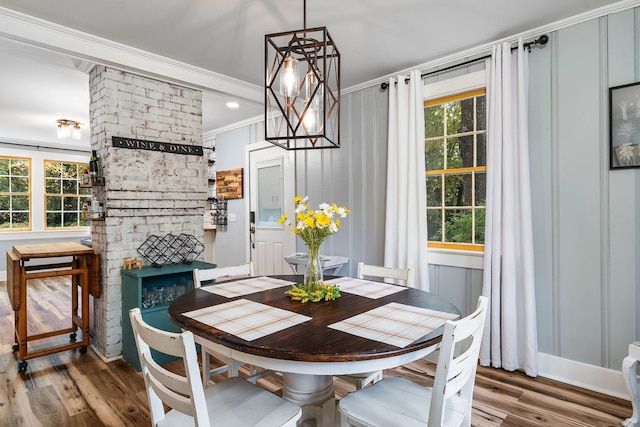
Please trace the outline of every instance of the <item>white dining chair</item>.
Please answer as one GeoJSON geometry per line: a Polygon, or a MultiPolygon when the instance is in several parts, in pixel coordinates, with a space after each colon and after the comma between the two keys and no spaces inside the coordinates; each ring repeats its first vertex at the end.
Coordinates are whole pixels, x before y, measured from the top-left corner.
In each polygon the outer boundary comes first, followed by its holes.
{"type": "MultiPolygon", "coordinates": [[[[362,279],[370,278],[385,281],[391,280],[395,284],[410,287],[413,277],[413,273],[411,269],[393,268],[380,266],[370,265],[358,262],[357,278],[362,279]]],[[[382,379],[382,371],[373,371],[361,373],[344,375],[338,375],[337,377],[356,386],[356,390],[362,389],[370,383],[376,383],[382,379]]]]}
{"type": "Polygon", "coordinates": [[[359,426],[400,426],[407,427],[416,426],[439,427],[470,426],[474,385],[482,334],[484,327],[488,301],[486,297],[480,297],[475,312],[458,321],[449,321],[445,324],[433,388],[425,387],[404,378],[396,377],[386,378],[369,387],[350,393],[339,402],[340,425],[344,427],[352,425],[359,426]]]}
{"type": "Polygon", "coordinates": [[[377,279],[394,284],[402,285],[407,287],[411,286],[413,279],[413,273],[411,269],[405,268],[395,268],[372,265],[370,265],[358,262],[357,278],[362,279],[370,278],[377,279]]]}
{"type": "Polygon", "coordinates": [[[229,427],[262,426],[295,426],[302,413],[301,408],[239,377],[228,378],[204,390],[200,379],[196,348],[193,333],[189,331],[174,333],[155,328],[144,322],[139,308],[133,308],[129,313],[139,356],[147,394],[153,426],[222,426],[229,427]],[[166,369],[154,360],[151,349],[183,359],[185,375],[181,375],[166,369]],[[170,408],[166,413],[163,404],[170,408]]]}
{"type": "MultiPolygon", "coordinates": [[[[212,348],[202,345],[202,373],[203,383],[206,387],[212,383],[211,376],[218,375],[227,372],[229,377],[233,377],[238,376],[238,369],[242,364],[216,351],[212,348]],[[211,366],[211,356],[224,364],[212,369],[211,366]]],[[[253,264],[250,262],[245,264],[223,267],[218,267],[211,269],[193,269],[194,288],[200,288],[205,283],[214,281],[217,283],[235,279],[252,277],[253,273],[253,264]]],[[[256,373],[256,369],[252,367],[252,380],[254,383],[257,378],[253,377],[256,373]]]]}

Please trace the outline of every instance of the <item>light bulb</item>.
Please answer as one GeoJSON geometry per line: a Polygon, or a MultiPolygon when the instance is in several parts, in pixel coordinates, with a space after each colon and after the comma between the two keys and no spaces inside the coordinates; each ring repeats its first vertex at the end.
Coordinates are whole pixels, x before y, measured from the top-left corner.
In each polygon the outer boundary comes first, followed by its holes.
{"type": "Polygon", "coordinates": [[[299,94],[298,83],[298,75],[297,70],[298,60],[291,56],[287,56],[284,60],[284,71],[282,72],[280,84],[280,93],[286,97],[294,97],[299,94]]]}
{"type": "Polygon", "coordinates": [[[65,127],[62,123],[58,123],[57,136],[57,138],[61,139],[65,138],[65,127]]]}
{"type": "Polygon", "coordinates": [[[79,125],[79,124],[76,123],[73,127],[72,134],[72,139],[76,140],[80,140],[81,138],[81,129],[79,125]]]}
{"type": "Polygon", "coordinates": [[[303,121],[304,128],[308,134],[318,134],[321,124],[320,116],[321,110],[313,107],[314,106],[309,106],[309,107],[304,114],[303,121]]]}
{"type": "Polygon", "coordinates": [[[58,123],[57,137],[62,139],[69,138],[71,135],[71,130],[69,125],[67,121],[65,120],[59,120],[58,123]]]}

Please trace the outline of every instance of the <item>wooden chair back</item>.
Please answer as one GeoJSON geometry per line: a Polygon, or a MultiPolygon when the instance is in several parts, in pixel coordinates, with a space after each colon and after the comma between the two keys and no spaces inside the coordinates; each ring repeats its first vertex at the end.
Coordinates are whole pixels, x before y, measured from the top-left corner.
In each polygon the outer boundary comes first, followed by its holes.
{"type": "Polygon", "coordinates": [[[245,278],[253,276],[253,266],[251,262],[245,264],[225,267],[218,267],[211,269],[193,269],[194,288],[198,288],[202,286],[202,283],[215,280],[217,282],[240,278],[245,278]]]}
{"type": "Polygon", "coordinates": [[[388,279],[392,279],[390,283],[398,284],[409,287],[412,283],[413,279],[413,273],[411,269],[392,268],[388,267],[369,265],[359,262],[358,267],[357,278],[364,279],[368,277],[376,278],[380,278],[384,281],[388,281],[388,279]]]}
{"type": "Polygon", "coordinates": [[[192,332],[172,333],[155,328],[144,322],[139,308],[132,308],[129,313],[142,369],[153,425],[158,425],[165,417],[163,402],[166,406],[193,417],[196,425],[203,426],[210,425],[205,397],[200,375],[194,338],[192,332]],[[186,376],[178,375],[164,368],[153,359],[151,349],[170,355],[183,358],[186,376]]]}
{"type": "Polygon", "coordinates": [[[461,425],[470,425],[470,419],[473,391],[482,335],[485,323],[488,301],[487,297],[480,297],[475,311],[468,316],[457,321],[449,321],[445,324],[436,371],[433,389],[431,396],[429,419],[428,426],[440,426],[445,425],[445,409],[450,398],[458,394],[466,406],[466,418],[461,425]]]}

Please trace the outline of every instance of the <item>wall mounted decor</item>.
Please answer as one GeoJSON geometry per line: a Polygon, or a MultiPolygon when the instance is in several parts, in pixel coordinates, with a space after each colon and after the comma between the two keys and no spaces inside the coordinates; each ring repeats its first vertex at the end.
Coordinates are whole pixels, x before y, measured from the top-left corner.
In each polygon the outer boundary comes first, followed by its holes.
{"type": "Polygon", "coordinates": [[[640,166],[640,82],[609,88],[610,136],[610,169],[633,168],[640,166]]]}
{"type": "Polygon", "coordinates": [[[217,198],[212,202],[211,223],[213,225],[228,225],[228,220],[227,201],[222,198],[217,198]]]}
{"type": "Polygon", "coordinates": [[[217,189],[216,194],[218,199],[222,199],[226,200],[231,199],[239,199],[243,198],[243,169],[241,168],[219,171],[216,172],[216,185],[217,189]]]}
{"type": "Polygon", "coordinates": [[[203,147],[194,145],[169,143],[137,139],[133,138],[125,138],[112,136],[112,146],[117,148],[136,149],[164,152],[175,154],[203,156],[203,147]]]}

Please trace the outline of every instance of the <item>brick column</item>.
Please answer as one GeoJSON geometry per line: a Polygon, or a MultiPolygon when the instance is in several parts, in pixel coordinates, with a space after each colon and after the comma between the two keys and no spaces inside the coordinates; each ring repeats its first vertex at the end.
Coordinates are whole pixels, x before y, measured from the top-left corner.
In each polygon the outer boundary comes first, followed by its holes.
{"type": "Polygon", "coordinates": [[[136,249],[150,236],[183,233],[194,235],[202,243],[204,238],[202,218],[207,197],[207,159],[203,156],[186,155],[112,147],[112,136],[171,143],[201,145],[202,131],[201,92],[97,65],[91,72],[89,80],[90,86],[91,148],[96,149],[106,181],[104,187],[93,187],[93,194],[105,204],[105,221],[93,221],[91,233],[94,247],[101,255],[102,296],[94,302],[94,315],[93,346],[107,359],[118,357],[122,352],[121,276],[120,271],[124,258],[141,258],[136,249]]]}

